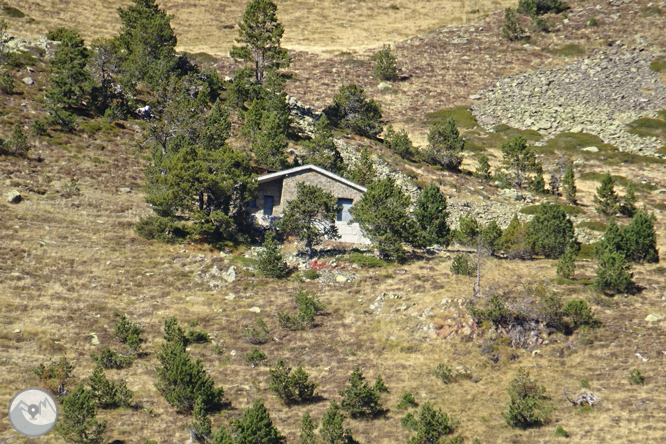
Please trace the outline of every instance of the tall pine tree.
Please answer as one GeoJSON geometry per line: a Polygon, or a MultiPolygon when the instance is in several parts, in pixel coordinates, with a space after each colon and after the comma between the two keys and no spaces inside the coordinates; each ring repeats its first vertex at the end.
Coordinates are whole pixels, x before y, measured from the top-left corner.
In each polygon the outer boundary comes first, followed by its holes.
{"type": "Polygon", "coordinates": [[[417,200],[414,216],[419,228],[418,240],[417,244],[422,247],[427,247],[436,244],[446,247],[450,244],[451,238],[451,232],[448,222],[447,200],[445,195],[441,191],[437,185],[431,182],[423,191],[417,200]]]}
{"type": "Polygon", "coordinates": [[[602,177],[600,186],[597,189],[597,193],[594,197],[594,201],[596,206],[596,211],[608,217],[615,215],[618,210],[618,204],[619,198],[614,188],[615,180],[607,171],[602,177]]]}

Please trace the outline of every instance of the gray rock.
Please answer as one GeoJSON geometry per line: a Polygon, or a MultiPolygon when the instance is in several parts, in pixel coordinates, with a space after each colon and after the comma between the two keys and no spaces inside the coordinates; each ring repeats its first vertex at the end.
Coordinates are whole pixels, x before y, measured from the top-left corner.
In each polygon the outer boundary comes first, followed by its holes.
{"type": "Polygon", "coordinates": [[[22,196],[19,191],[15,190],[13,190],[5,194],[8,203],[19,204],[22,200],[22,196]]]}
{"type": "Polygon", "coordinates": [[[225,271],[221,273],[221,277],[228,282],[231,283],[235,281],[237,277],[236,266],[232,265],[225,271]]]}
{"type": "Polygon", "coordinates": [[[119,191],[122,193],[129,193],[131,192],[131,188],[125,187],[121,188],[119,188],[119,191]]]}
{"type": "Polygon", "coordinates": [[[598,152],[600,151],[598,147],[592,146],[587,147],[581,148],[581,151],[592,152],[598,152]]]}
{"type": "Polygon", "coordinates": [[[645,319],[645,321],[650,322],[657,322],[665,318],[663,316],[653,314],[649,314],[645,319]]]}
{"type": "Polygon", "coordinates": [[[337,275],[335,279],[337,283],[346,283],[348,279],[346,276],[342,275],[337,275]]]}
{"type": "Polygon", "coordinates": [[[30,77],[24,77],[22,80],[22,82],[30,86],[34,85],[35,84],[34,80],[30,77]]]}
{"type": "Polygon", "coordinates": [[[393,87],[392,85],[384,82],[381,82],[378,86],[377,88],[382,91],[392,89],[393,87]]]}

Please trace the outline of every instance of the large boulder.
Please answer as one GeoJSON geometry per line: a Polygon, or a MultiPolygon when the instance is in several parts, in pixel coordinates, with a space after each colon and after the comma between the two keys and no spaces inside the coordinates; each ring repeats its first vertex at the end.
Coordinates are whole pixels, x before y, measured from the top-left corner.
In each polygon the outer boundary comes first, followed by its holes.
{"type": "Polygon", "coordinates": [[[5,194],[8,203],[17,204],[21,202],[22,200],[22,196],[19,191],[15,190],[13,190],[5,194]]]}

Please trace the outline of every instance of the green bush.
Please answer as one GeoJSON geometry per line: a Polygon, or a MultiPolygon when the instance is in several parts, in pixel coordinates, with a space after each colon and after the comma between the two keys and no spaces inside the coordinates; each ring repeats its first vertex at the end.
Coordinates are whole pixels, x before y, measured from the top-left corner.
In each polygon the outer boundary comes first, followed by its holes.
{"type": "Polygon", "coordinates": [[[376,63],[373,70],[374,75],[382,80],[391,81],[398,79],[398,75],[395,56],[392,54],[390,45],[384,45],[382,49],[376,55],[376,63]]]}
{"type": "Polygon", "coordinates": [[[574,229],[573,224],[560,205],[550,203],[546,201],[541,204],[533,219],[528,223],[529,237],[529,242],[536,254],[540,254],[548,258],[558,258],[562,256],[574,237],[574,229]]]}
{"type": "Polygon", "coordinates": [[[282,327],[293,331],[306,329],[314,326],[315,317],[321,314],[325,309],[325,305],[321,302],[316,294],[312,294],[300,288],[294,298],[294,300],[298,308],[298,313],[295,317],[286,312],[278,312],[278,322],[282,327]]]}
{"type": "Polygon", "coordinates": [[[388,390],[379,376],[374,386],[370,386],[366,381],[360,369],[356,366],[349,380],[349,385],[338,393],[342,397],[341,404],[341,408],[349,413],[352,418],[371,418],[376,416],[384,411],[380,401],[380,394],[388,390]]]}
{"type": "Polygon", "coordinates": [[[135,341],[134,337],[138,338],[143,331],[143,330],[140,326],[129,321],[126,315],[122,315],[120,319],[114,324],[114,336],[122,343],[126,343],[135,341]]]}
{"type": "Polygon", "coordinates": [[[409,439],[408,444],[430,444],[434,443],[449,444],[456,444],[464,442],[460,435],[450,440],[443,440],[444,436],[452,434],[459,423],[458,421],[454,421],[446,414],[442,412],[441,408],[434,409],[429,402],[425,402],[419,411],[418,418],[409,413],[401,419],[401,424],[406,428],[412,431],[416,432],[416,436],[409,439]]]}
{"type": "Polygon", "coordinates": [[[454,256],[450,270],[452,274],[457,275],[470,276],[474,275],[476,267],[468,258],[468,255],[460,253],[454,256]]]}
{"type": "Polygon", "coordinates": [[[38,119],[36,119],[33,124],[32,127],[33,134],[37,136],[44,136],[48,135],[47,129],[46,126],[42,120],[38,119]]]}
{"type": "Polygon", "coordinates": [[[96,404],[97,403],[95,394],[90,390],[85,389],[84,384],[79,384],[75,390],[64,398],[62,402],[62,406],[55,429],[55,432],[66,441],[76,444],[100,444],[106,441],[102,436],[106,428],[107,420],[99,422],[96,418],[97,412],[96,404]]]}
{"type": "Polygon", "coordinates": [[[382,267],[388,264],[387,260],[377,258],[377,257],[370,255],[366,255],[362,253],[356,252],[351,252],[348,258],[343,258],[342,260],[350,262],[362,267],[371,268],[377,268],[382,267]]]}
{"type": "Polygon", "coordinates": [[[61,359],[55,362],[50,362],[46,365],[42,363],[36,367],[29,370],[38,377],[42,386],[53,393],[55,396],[60,397],[64,396],[67,392],[66,387],[73,373],[74,365],[70,364],[66,357],[62,357],[61,359]]]}
{"type": "Polygon", "coordinates": [[[197,343],[205,343],[210,342],[210,337],[208,333],[200,331],[192,330],[188,330],[186,337],[188,344],[197,343]]]}
{"type": "Polygon", "coordinates": [[[529,373],[522,368],[520,368],[515,379],[511,381],[510,385],[507,391],[510,397],[508,412],[501,412],[508,425],[512,427],[524,429],[541,425],[547,420],[548,416],[554,408],[551,406],[545,406],[544,404],[546,389],[534,380],[530,378],[529,373]]]}
{"type": "Polygon", "coordinates": [[[563,314],[569,318],[572,329],[577,329],[583,326],[595,326],[598,322],[596,318],[592,314],[591,310],[586,301],[582,300],[568,300],[563,308],[563,314]]]}
{"type": "Polygon", "coordinates": [[[311,270],[306,270],[302,272],[303,278],[311,280],[315,280],[319,279],[320,275],[316,270],[315,270],[309,269],[311,270]]]}
{"type": "Polygon", "coordinates": [[[462,153],[465,147],[465,139],[459,134],[454,118],[449,118],[445,123],[438,123],[432,126],[428,135],[428,145],[426,149],[423,153],[424,161],[432,165],[438,165],[453,171],[457,171],[462,163],[462,153]]]}
{"type": "Polygon", "coordinates": [[[629,379],[628,377],[630,383],[634,385],[644,385],[645,381],[645,378],[637,368],[635,368],[630,371],[629,379]]]}
{"type": "Polygon", "coordinates": [[[398,409],[402,410],[406,410],[413,407],[418,407],[419,405],[417,401],[416,401],[411,393],[407,392],[402,397],[400,401],[397,406],[398,409]]]}
{"type": "Polygon", "coordinates": [[[10,72],[5,71],[0,78],[0,90],[4,93],[9,95],[13,94],[15,85],[14,86],[14,81],[13,77],[8,73],[10,72]]]}
{"type": "Polygon", "coordinates": [[[525,32],[521,25],[519,20],[515,12],[510,8],[506,8],[504,12],[504,22],[500,33],[501,37],[510,41],[513,41],[521,39],[525,32]]]}
{"type": "Polygon", "coordinates": [[[268,339],[269,333],[267,326],[262,318],[258,318],[255,323],[256,323],[256,328],[246,328],[243,333],[243,336],[246,341],[252,344],[256,344],[257,345],[266,343],[268,339]]]}
{"type": "Polygon", "coordinates": [[[217,432],[213,440],[213,444],[229,444],[233,443],[244,444],[258,443],[265,444],[283,444],[285,440],[284,436],[280,435],[278,431],[273,424],[268,412],[262,399],[256,400],[252,406],[245,410],[241,418],[230,421],[231,426],[234,432],[235,439],[223,428],[217,432]]]}
{"type": "Polygon", "coordinates": [[[399,132],[395,132],[391,124],[386,127],[383,144],[391,151],[403,158],[410,159],[414,156],[415,152],[414,146],[407,133],[404,129],[399,132]]]}
{"type": "Polygon", "coordinates": [[[174,219],[165,217],[155,216],[147,216],[149,217],[141,218],[135,225],[135,231],[142,237],[149,240],[156,240],[165,243],[176,243],[182,241],[186,234],[181,228],[180,226],[175,223],[174,219]]]}
{"type": "Polygon", "coordinates": [[[598,27],[599,23],[597,19],[593,17],[588,20],[587,25],[591,27],[598,27]]]}
{"type": "Polygon", "coordinates": [[[440,362],[434,371],[434,376],[445,384],[450,384],[456,382],[454,377],[453,372],[449,367],[441,363],[440,362]]]}
{"type": "Polygon", "coordinates": [[[23,12],[16,8],[5,5],[2,6],[4,14],[10,17],[15,18],[23,18],[26,16],[23,12]]]}
{"type": "Polygon", "coordinates": [[[90,378],[89,384],[92,392],[96,399],[97,406],[104,408],[127,407],[131,406],[131,400],[134,395],[127,387],[125,381],[122,379],[117,383],[109,381],[104,373],[103,366],[98,362],[90,378]]]}
{"type": "Polygon", "coordinates": [[[4,151],[5,151],[14,156],[26,158],[28,155],[30,149],[30,145],[27,138],[23,132],[20,124],[16,123],[13,127],[12,136],[4,145],[5,146],[4,151]]]}
{"type": "Polygon", "coordinates": [[[575,260],[578,255],[580,251],[580,242],[572,241],[567,247],[557,264],[557,275],[563,278],[570,279],[574,278],[575,270],[575,260]]]}
{"type": "Polygon", "coordinates": [[[282,255],[281,249],[277,241],[273,232],[269,231],[266,235],[264,242],[264,251],[260,253],[257,268],[260,273],[264,276],[278,279],[286,277],[288,273],[288,267],[282,255]]]}
{"type": "Polygon", "coordinates": [[[254,367],[267,359],[267,355],[256,347],[255,346],[252,350],[246,353],[244,358],[247,363],[254,367]]]}
{"type": "Polygon", "coordinates": [[[555,431],[554,437],[560,437],[569,438],[569,434],[568,433],[562,426],[558,426],[555,431]]]}
{"type": "Polygon", "coordinates": [[[323,111],[332,124],[349,130],[361,136],[370,137],[375,137],[381,133],[383,128],[381,107],[372,99],[367,98],[363,89],[354,84],[343,85],[335,95],[332,104],[323,111]]]}
{"type": "Polygon", "coordinates": [[[308,382],[309,375],[299,366],[294,373],[290,376],[291,368],[287,367],[284,361],[279,359],[274,367],[269,370],[270,377],[269,390],[273,391],[284,404],[296,404],[309,401],[316,395],[314,393],[319,384],[308,382]]]}
{"type": "Polygon", "coordinates": [[[543,17],[535,17],[533,23],[533,27],[536,31],[544,33],[548,33],[551,31],[553,24],[551,20],[542,18],[543,17]]]}
{"type": "Polygon", "coordinates": [[[107,348],[102,349],[99,354],[92,354],[90,355],[92,359],[100,364],[103,368],[108,369],[122,369],[130,367],[133,363],[136,358],[135,356],[128,356],[122,355],[106,347],[107,348]]]}
{"type": "Polygon", "coordinates": [[[594,285],[599,290],[610,293],[625,292],[631,290],[634,286],[633,279],[633,275],[630,271],[631,267],[627,262],[623,254],[616,252],[603,251],[598,258],[598,263],[594,285]]]}
{"type": "Polygon", "coordinates": [[[608,172],[603,175],[600,186],[597,188],[597,192],[594,198],[597,212],[608,217],[615,215],[619,208],[618,204],[619,198],[614,188],[615,180],[608,172]]]}
{"type": "Polygon", "coordinates": [[[588,379],[583,379],[580,382],[581,389],[582,388],[591,389],[590,384],[588,379]]]}
{"type": "Polygon", "coordinates": [[[558,14],[569,9],[568,3],[558,0],[519,0],[519,4],[517,10],[518,13],[524,14],[533,17],[550,13],[558,14]]]}

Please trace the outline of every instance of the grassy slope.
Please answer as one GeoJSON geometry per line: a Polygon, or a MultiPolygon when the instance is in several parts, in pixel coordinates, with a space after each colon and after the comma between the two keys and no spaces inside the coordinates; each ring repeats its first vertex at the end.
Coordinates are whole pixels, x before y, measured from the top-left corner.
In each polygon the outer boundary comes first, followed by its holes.
{"type": "MultiPolygon", "coordinates": [[[[194,246],[165,246],[138,239],[131,226],[140,216],[150,214],[141,192],[146,152],[136,152],[134,123],[99,134],[58,135],[37,140],[30,161],[0,157],[0,193],[19,188],[27,199],[17,206],[0,201],[0,366],[0,404],[6,404],[14,393],[37,382],[28,370],[39,363],[65,354],[76,366],[76,377],[83,382],[93,369],[89,354],[104,346],[118,347],[112,336],[115,309],[146,327],[144,348],[150,354],[124,371],[108,371],[109,378],[125,378],[146,410],[100,411],[100,417],[109,419],[108,438],[140,443],[147,439],[180,444],[188,438],[182,427],[188,418],[174,413],[153,388],[154,349],[161,343],[163,319],[175,314],[184,326],[195,318],[223,349],[222,355],[214,355],[210,344],[192,346],[191,354],[202,359],[218,384],[222,384],[233,407],[214,416],[214,425],[226,424],[259,397],[265,398],[276,425],[295,443],[300,418],[307,407],[317,421],[357,364],[371,380],[381,373],[392,392],[383,399],[392,412],[375,422],[346,421],[361,442],[403,443],[408,435],[399,425],[400,412],[394,408],[403,393],[410,390],[419,402],[429,399],[461,422],[459,431],[468,438],[477,437],[483,442],[552,442],[555,425],[562,425],[577,442],[658,442],[665,434],[661,367],[666,344],[663,327],[642,321],[648,313],[663,314],[664,269],[656,266],[636,267],[636,280],[645,290],[637,296],[599,297],[581,285],[558,287],[565,297],[587,298],[604,324],[603,329],[570,337],[556,336],[537,353],[500,347],[501,360],[495,365],[478,348],[489,333],[469,342],[457,336],[446,340],[427,337],[422,328],[431,323],[440,325],[467,313],[461,306],[471,295],[471,281],[449,275],[450,260],[443,257],[363,272],[354,283],[334,285],[306,284],[306,288],[318,291],[331,310],[316,329],[292,334],[277,327],[276,312],[292,308],[291,298],[300,284],[277,282],[243,275],[232,284],[215,291],[198,279],[200,272],[225,263],[217,252],[194,246]],[[259,306],[275,340],[263,346],[271,363],[282,357],[294,368],[301,363],[319,384],[324,401],[309,406],[284,408],[267,389],[268,373],[266,367],[249,368],[241,358],[252,346],[242,341],[241,332],[258,316],[247,309],[259,306]],[[505,388],[519,366],[526,367],[546,386],[556,408],[549,426],[522,432],[507,428],[500,414],[508,399],[505,388]],[[561,396],[562,386],[574,393],[584,377],[604,401],[590,413],[578,412],[561,396]],[[444,386],[430,373],[440,361],[457,370],[469,370],[479,381],[444,386]],[[399,294],[408,300],[386,300],[379,315],[368,307],[381,292],[399,294]],[[627,380],[629,370],[636,367],[648,378],[646,387],[631,386],[627,380]],[[61,192],[72,179],[77,181],[81,194],[67,197],[61,192]],[[97,333],[102,345],[91,345],[92,332],[97,333]],[[645,363],[633,355],[637,351],[651,360],[645,363]],[[119,192],[121,187],[131,187],[131,193],[119,192]],[[407,311],[392,311],[405,303],[407,311]],[[232,302],[223,298],[233,292],[232,302]],[[441,305],[444,298],[455,302],[441,305]]],[[[484,280],[489,291],[500,291],[518,300],[523,283],[554,276],[554,262],[543,260],[524,262],[487,259],[484,280]]],[[[39,99],[46,77],[43,66],[35,63],[37,88],[19,84],[16,96],[3,96],[0,136],[7,138],[13,122],[29,125],[42,112],[39,99]]],[[[639,163],[613,166],[612,173],[628,177],[645,177],[665,189],[663,168],[639,163]]],[[[428,179],[460,182],[458,199],[474,199],[466,185],[477,187],[476,181],[425,169],[428,179]]],[[[591,203],[596,182],[578,182],[586,216],[595,219],[591,203]]],[[[0,440],[29,441],[12,431],[6,417],[0,420],[0,440]]],[[[594,263],[579,262],[578,279],[594,277],[594,263]]],[[[585,164],[586,171],[605,172],[603,157],[585,164]]],[[[639,194],[640,202],[659,203],[659,194],[639,194]]],[[[664,222],[658,215],[660,243],[663,252],[664,222]]],[[[428,108],[415,108],[419,120],[428,108]]],[[[41,441],[58,442],[52,434],[41,441]]]]}

